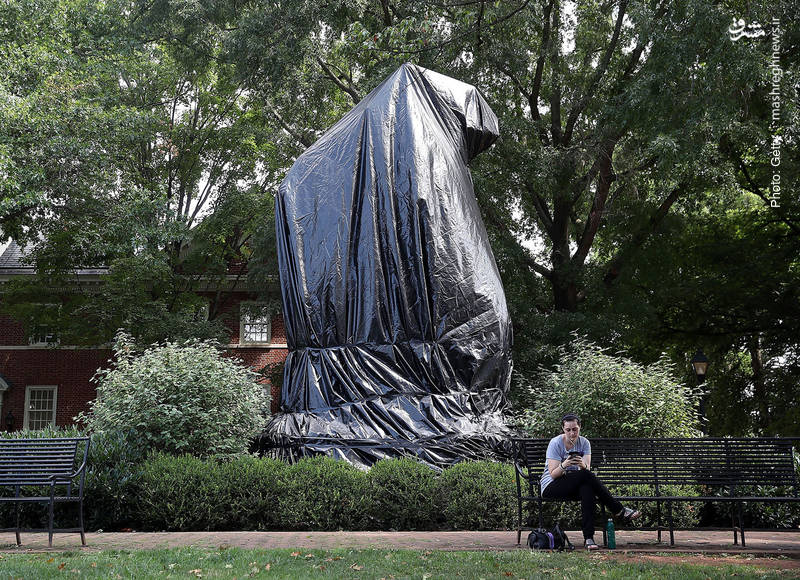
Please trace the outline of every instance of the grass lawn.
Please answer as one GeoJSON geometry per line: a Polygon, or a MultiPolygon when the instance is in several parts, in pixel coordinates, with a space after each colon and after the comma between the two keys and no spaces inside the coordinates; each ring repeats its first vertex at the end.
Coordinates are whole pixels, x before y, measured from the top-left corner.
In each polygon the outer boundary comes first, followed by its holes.
{"type": "Polygon", "coordinates": [[[231,548],[219,549],[180,548],[165,550],[81,552],[22,554],[0,554],[0,579],[91,578],[307,578],[366,579],[415,578],[419,579],[450,578],[562,578],[573,579],[596,578],[673,578],[682,580],[716,578],[785,578],[797,571],[772,570],[717,561],[712,565],[692,565],[680,563],[652,563],[644,561],[617,561],[583,553],[534,553],[521,550],[509,552],[461,552],[394,550],[266,550],[231,548]]]}

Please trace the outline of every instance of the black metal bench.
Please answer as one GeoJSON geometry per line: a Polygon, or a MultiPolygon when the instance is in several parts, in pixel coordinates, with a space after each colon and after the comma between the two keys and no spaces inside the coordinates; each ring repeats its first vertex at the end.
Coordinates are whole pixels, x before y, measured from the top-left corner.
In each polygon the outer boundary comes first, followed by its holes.
{"type": "MultiPolygon", "coordinates": [[[[734,543],[738,543],[737,533],[741,534],[741,543],[745,546],[743,510],[746,503],[800,501],[793,451],[800,438],[701,438],[620,439],[592,438],[591,469],[610,488],[617,486],[643,485],[651,495],[617,496],[622,502],[657,502],[657,519],[655,527],[645,529],[657,530],[660,542],[662,529],[670,531],[670,544],[674,545],[674,526],[672,508],[674,502],[708,502],[733,503],[731,513],[734,543]],[[667,486],[695,486],[700,494],[668,495],[663,489],[667,486]],[[784,487],[788,492],[780,495],[754,495],[751,490],[757,486],[784,487]],[[668,527],[662,526],[662,506],[666,506],[668,527]]],[[[543,528],[542,511],[544,501],[566,501],[541,497],[540,480],[543,473],[549,439],[516,439],[515,444],[515,465],[518,505],[517,539],[519,544],[523,528],[523,510],[525,505],[537,505],[539,526],[543,528]]]]}
{"type": "Polygon", "coordinates": [[[82,544],[86,546],[83,513],[84,484],[90,441],[88,437],[74,438],[28,439],[0,439],[0,488],[5,488],[7,492],[0,494],[0,503],[15,503],[16,526],[0,529],[5,532],[15,531],[17,544],[21,545],[20,532],[49,532],[49,546],[52,546],[54,532],[79,532],[82,544]],[[39,503],[48,505],[48,529],[21,529],[20,524],[20,504],[39,503]],[[58,503],[72,503],[78,506],[78,527],[54,529],[54,506],[58,503]]]}

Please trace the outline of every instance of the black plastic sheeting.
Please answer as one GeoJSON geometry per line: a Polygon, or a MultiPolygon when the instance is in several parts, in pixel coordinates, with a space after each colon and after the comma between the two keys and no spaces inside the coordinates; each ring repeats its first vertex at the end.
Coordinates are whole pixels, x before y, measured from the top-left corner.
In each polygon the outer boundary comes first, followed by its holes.
{"type": "Polygon", "coordinates": [[[512,331],[502,285],[474,194],[467,163],[491,145],[499,135],[497,118],[474,87],[414,65],[405,63],[298,158],[280,188],[276,203],[276,228],[281,285],[288,346],[280,410],[269,422],[267,440],[289,458],[323,453],[367,467],[380,458],[409,455],[439,467],[462,460],[506,456],[509,431],[501,417],[510,380],[512,331]]]}

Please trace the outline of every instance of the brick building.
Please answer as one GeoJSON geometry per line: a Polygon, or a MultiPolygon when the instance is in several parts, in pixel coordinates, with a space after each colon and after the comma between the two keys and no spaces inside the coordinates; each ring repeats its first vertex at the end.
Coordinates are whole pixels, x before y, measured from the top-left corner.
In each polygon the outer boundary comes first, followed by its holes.
{"type": "MultiPolygon", "coordinates": [[[[91,380],[98,368],[109,365],[112,352],[108,344],[91,347],[61,344],[56,334],[43,327],[29,329],[21,322],[0,314],[0,430],[35,429],[49,425],[70,426],[75,416],[88,408],[88,402],[96,397],[96,392],[91,380]]],[[[265,309],[261,315],[255,294],[239,283],[225,291],[224,320],[231,334],[227,351],[257,370],[282,361],[286,357],[287,349],[282,316],[265,309]]],[[[0,300],[2,300],[3,285],[16,277],[34,275],[34,269],[22,261],[23,251],[16,243],[12,242],[0,255],[0,300]]],[[[75,273],[78,284],[102,284],[104,269],[83,269],[75,273]]],[[[274,413],[279,403],[279,389],[272,387],[272,408],[274,413]]],[[[198,293],[212,300],[217,294],[212,287],[198,293]]],[[[239,280],[243,277],[238,273],[231,275],[231,279],[239,280]]]]}

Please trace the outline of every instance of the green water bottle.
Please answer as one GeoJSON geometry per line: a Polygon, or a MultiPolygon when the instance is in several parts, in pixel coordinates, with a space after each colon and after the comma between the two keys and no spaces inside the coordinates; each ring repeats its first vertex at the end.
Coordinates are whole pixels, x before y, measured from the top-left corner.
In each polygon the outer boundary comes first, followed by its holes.
{"type": "Polygon", "coordinates": [[[610,517],[606,525],[607,545],[608,549],[616,549],[615,530],[613,521],[610,517]]]}

